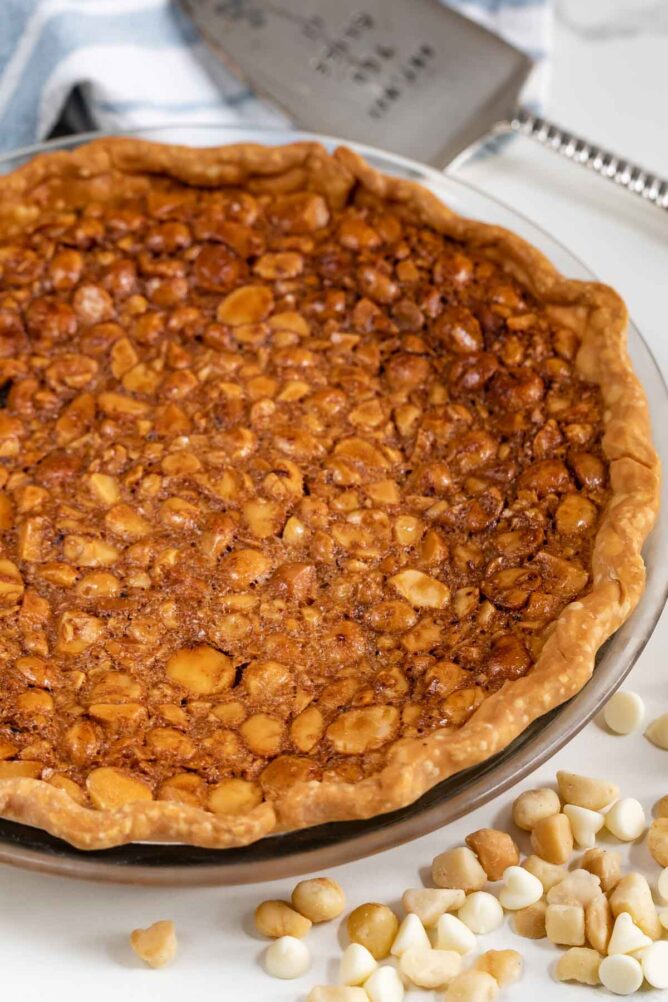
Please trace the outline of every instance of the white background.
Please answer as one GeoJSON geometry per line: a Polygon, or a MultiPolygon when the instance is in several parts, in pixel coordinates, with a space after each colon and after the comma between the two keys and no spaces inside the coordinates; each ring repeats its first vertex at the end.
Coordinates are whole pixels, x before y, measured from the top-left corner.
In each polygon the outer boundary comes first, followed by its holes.
{"type": "MultiPolygon", "coordinates": [[[[226,1002],[303,1002],[310,985],[334,979],[339,947],[336,924],[313,931],[308,940],[315,958],[311,973],[294,983],[269,980],[257,962],[264,944],[250,933],[249,917],[260,899],[289,896],[291,881],[235,888],[146,890],[63,880],[0,867],[0,990],[5,998],[27,1002],[47,996],[51,1002],[92,998],[100,1002],[143,1000],[155,995],[163,1002],[216,999],[226,1002]],[[144,969],[127,946],[129,929],[169,917],[177,923],[180,949],[174,966],[157,972],[144,969]]],[[[625,296],[635,320],[666,371],[668,367],[668,216],[524,140],[517,140],[498,157],[461,168],[461,175],[533,218],[625,296]]],[[[666,64],[668,60],[668,19],[664,0],[559,0],[549,113],[559,122],[668,176],[668,129],[666,125],[666,64]]],[[[615,779],[627,794],[639,797],[647,809],[668,790],[668,754],[652,747],[640,733],[624,738],[613,737],[593,722],[564,751],[521,784],[523,789],[552,779],[557,768],[570,768],[615,779]]],[[[420,885],[419,872],[437,852],[461,842],[470,830],[509,823],[509,793],[459,822],[408,845],[337,869],[334,874],[347,891],[351,907],[368,899],[397,903],[404,888],[420,885]]],[[[558,951],[545,941],[535,944],[516,937],[507,923],[500,932],[481,941],[483,948],[506,946],[520,949],[527,960],[523,982],[503,992],[504,997],[527,999],[540,992],[543,1002],[564,998],[579,1002],[606,994],[601,990],[556,984],[550,972],[558,951]]],[[[668,690],[665,649],[668,626],[665,616],[626,684],[644,696],[649,718],[668,709],[668,690]]],[[[655,879],[657,872],[643,846],[632,846],[627,856],[655,879]]]]}

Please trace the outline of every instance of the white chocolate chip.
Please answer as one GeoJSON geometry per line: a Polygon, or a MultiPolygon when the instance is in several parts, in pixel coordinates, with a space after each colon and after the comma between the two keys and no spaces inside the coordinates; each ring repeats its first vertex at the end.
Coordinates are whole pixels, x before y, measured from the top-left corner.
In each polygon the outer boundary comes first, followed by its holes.
{"type": "Polygon", "coordinates": [[[366,947],[358,943],[351,943],[342,954],[339,966],[339,982],[343,985],[353,986],[362,985],[377,967],[377,961],[366,947]]]}
{"type": "MultiPolygon", "coordinates": [[[[498,899],[492,894],[482,891],[477,891],[468,895],[463,905],[459,910],[458,915],[462,922],[476,935],[486,934],[500,927],[503,922],[503,909],[498,899]]],[[[527,871],[522,871],[526,876],[531,877],[527,871]]],[[[522,869],[510,867],[509,869],[522,869]]]]}
{"type": "Polygon", "coordinates": [[[664,750],[668,750],[668,713],[664,713],[650,723],[645,732],[645,736],[654,744],[658,747],[664,750]]]}
{"type": "Polygon", "coordinates": [[[610,991],[619,995],[628,995],[637,991],[641,986],[643,979],[643,973],[640,963],[633,957],[618,954],[602,959],[598,972],[601,983],[610,991]]]}
{"type": "Polygon", "coordinates": [[[610,730],[619,735],[626,735],[637,729],[642,723],[644,716],[645,709],[643,701],[638,694],[628,691],[618,691],[611,698],[606,705],[603,712],[604,721],[610,730]]]}
{"type": "Polygon", "coordinates": [[[402,1002],[404,995],[404,986],[400,976],[396,969],[390,966],[383,966],[377,968],[366,981],[363,987],[371,1002],[402,1002]]]}
{"type": "Polygon", "coordinates": [[[417,915],[410,913],[402,920],[396,936],[392,944],[390,951],[393,956],[400,957],[407,950],[414,947],[429,949],[431,944],[423,925],[417,915]]]}
{"type": "Polygon", "coordinates": [[[402,904],[407,913],[416,914],[426,928],[434,926],[442,914],[456,910],[464,903],[465,893],[462,889],[419,888],[406,890],[402,897],[402,904]]]}
{"type": "Polygon", "coordinates": [[[436,949],[453,950],[463,955],[468,953],[476,948],[476,937],[469,927],[459,918],[447,912],[439,918],[436,928],[436,949]]]}
{"type": "Polygon", "coordinates": [[[266,949],[263,960],[263,964],[266,972],[273,977],[283,979],[292,979],[300,977],[309,969],[311,962],[310,951],[303,941],[290,935],[278,938],[266,949]]]}
{"type": "Polygon", "coordinates": [[[615,803],[607,812],[605,816],[605,826],[618,840],[627,842],[633,841],[641,836],[646,828],[646,820],[644,811],[639,801],[633,798],[623,798],[615,803]]]}
{"type": "Polygon", "coordinates": [[[668,989],[668,942],[654,942],[642,952],[641,959],[642,971],[647,982],[653,987],[659,989],[668,989]]]}
{"type": "Polygon", "coordinates": [[[668,867],[665,867],[661,872],[658,879],[657,886],[658,892],[660,897],[664,902],[668,903],[668,867]]]}
{"type": "Polygon", "coordinates": [[[634,922],[630,914],[623,912],[618,915],[615,921],[607,950],[608,955],[627,954],[651,945],[652,941],[634,922]]]}
{"type": "Polygon", "coordinates": [[[596,836],[605,823],[605,817],[602,813],[572,804],[565,804],[562,811],[569,819],[574,839],[577,845],[586,849],[595,847],[596,836]]]}
{"type": "Polygon", "coordinates": [[[517,910],[525,908],[539,901],[543,894],[543,886],[540,880],[526,869],[519,866],[508,866],[503,874],[503,886],[499,894],[499,901],[503,908],[509,910],[517,910]]]}
{"type": "Polygon", "coordinates": [[[462,965],[462,956],[457,951],[417,948],[411,948],[402,954],[399,965],[401,973],[415,985],[425,989],[435,989],[448,984],[456,976],[460,973],[462,965]]]}

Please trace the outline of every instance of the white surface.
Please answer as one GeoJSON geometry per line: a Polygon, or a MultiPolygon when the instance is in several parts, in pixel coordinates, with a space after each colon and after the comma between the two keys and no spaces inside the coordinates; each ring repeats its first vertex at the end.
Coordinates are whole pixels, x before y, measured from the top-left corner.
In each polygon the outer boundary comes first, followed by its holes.
{"type": "MultiPolygon", "coordinates": [[[[262,898],[288,896],[292,882],[227,889],[153,890],[72,882],[6,868],[0,870],[0,949],[3,996],[22,1002],[80,1000],[90,991],[97,1002],[145,1000],[156,994],[164,1002],[211,998],[232,1002],[303,1002],[311,984],[335,980],[340,952],[337,922],[313,929],[307,940],[315,958],[311,972],[299,981],[282,983],[268,978],[258,961],[266,944],[249,934],[251,911],[262,898]],[[128,931],[162,918],[175,920],[181,948],[173,967],[158,971],[144,969],[128,948],[128,931]]],[[[668,373],[665,296],[668,290],[668,216],[524,140],[518,140],[499,157],[463,168],[460,175],[531,216],[625,296],[635,320],[668,373]]],[[[657,17],[663,0],[560,0],[556,37],[552,100],[548,111],[554,119],[668,176],[668,131],[665,127],[666,18],[657,17]]],[[[638,797],[649,815],[652,804],[668,790],[668,753],[651,745],[640,733],[617,738],[592,723],[566,748],[520,786],[524,789],[553,779],[557,767],[615,779],[624,795],[638,797]]],[[[511,827],[508,794],[461,821],[411,844],[332,871],[346,890],[351,907],[370,899],[397,906],[404,888],[418,885],[434,854],[460,842],[468,832],[484,826],[511,827]]],[[[480,939],[481,948],[518,948],[527,959],[523,981],[503,991],[506,998],[528,999],[540,991],[541,1002],[565,998],[578,1002],[608,995],[603,989],[558,985],[550,975],[559,951],[544,940],[535,944],[514,935],[507,921],[501,930],[480,939]]],[[[647,705],[647,721],[668,709],[665,645],[668,621],[665,614],[625,687],[639,691],[647,705]]],[[[634,867],[643,867],[654,883],[659,873],[642,844],[621,848],[634,867]]],[[[409,999],[438,997],[414,992],[409,999]]]]}

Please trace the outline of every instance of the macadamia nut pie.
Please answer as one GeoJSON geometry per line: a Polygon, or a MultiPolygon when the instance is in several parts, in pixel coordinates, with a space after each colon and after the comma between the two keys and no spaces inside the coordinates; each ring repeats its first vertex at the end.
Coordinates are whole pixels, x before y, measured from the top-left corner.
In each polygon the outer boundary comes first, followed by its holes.
{"type": "Polygon", "coordinates": [[[534,719],[576,693],[591,675],[597,649],[631,612],[644,586],[641,548],[657,509],[658,473],[644,396],[626,358],[624,305],[603,285],[566,280],[535,250],[505,230],[457,217],[424,188],[379,174],[353,152],[305,143],[274,149],[251,145],[201,150],[113,138],[38,157],[0,182],[0,816],[42,827],[82,848],[102,848],[137,839],[172,840],[217,847],[245,844],[271,832],[377,814],[410,803],[437,782],[500,751],[534,719]]]}

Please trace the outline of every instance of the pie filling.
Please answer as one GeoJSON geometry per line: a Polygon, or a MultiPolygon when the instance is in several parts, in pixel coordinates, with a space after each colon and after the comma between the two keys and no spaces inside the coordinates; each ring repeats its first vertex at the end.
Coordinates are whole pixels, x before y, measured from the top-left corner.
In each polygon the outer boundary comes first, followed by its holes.
{"type": "Polygon", "coordinates": [[[243,813],[303,778],[356,782],[381,770],[395,741],[463,725],[490,693],[531,671],[553,622],[565,606],[590,588],[592,544],[609,494],[599,389],[575,372],[578,337],[497,264],[358,188],[339,212],[316,193],[256,194],[231,189],[203,190],[156,177],[148,194],[90,203],[80,211],[51,209],[11,244],[0,247],[0,648],[0,777],[42,777],[88,807],[107,808],[140,799],[178,800],[223,814],[243,813]]]}

